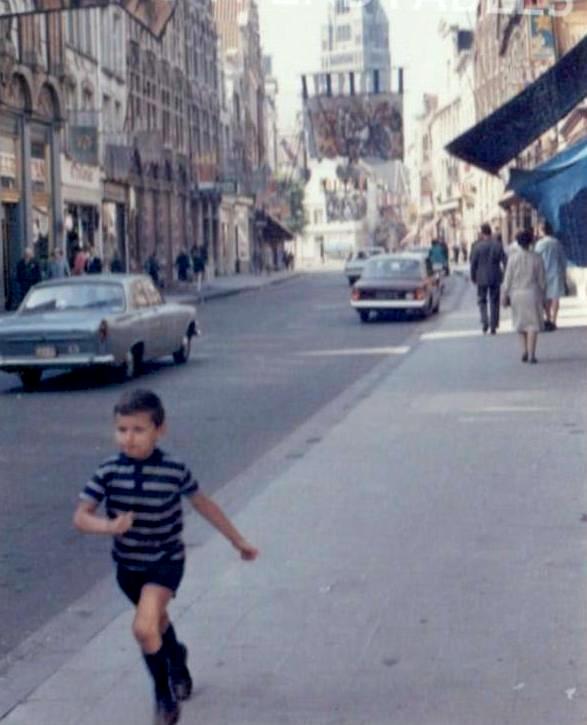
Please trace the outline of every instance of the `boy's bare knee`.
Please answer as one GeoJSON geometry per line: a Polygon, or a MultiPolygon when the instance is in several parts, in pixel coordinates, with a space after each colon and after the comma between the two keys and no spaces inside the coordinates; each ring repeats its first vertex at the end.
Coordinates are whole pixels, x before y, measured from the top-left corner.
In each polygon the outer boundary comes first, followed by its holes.
{"type": "Polygon", "coordinates": [[[134,620],[132,629],[134,637],[142,648],[147,650],[151,650],[155,649],[160,637],[158,622],[153,622],[144,618],[138,617],[134,620]]]}

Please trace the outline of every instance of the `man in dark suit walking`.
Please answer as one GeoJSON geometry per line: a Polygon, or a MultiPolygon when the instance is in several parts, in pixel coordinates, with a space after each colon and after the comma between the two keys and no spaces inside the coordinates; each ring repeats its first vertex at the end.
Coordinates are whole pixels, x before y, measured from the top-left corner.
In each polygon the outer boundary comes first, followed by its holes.
{"type": "Polygon", "coordinates": [[[491,334],[495,334],[499,324],[500,289],[507,260],[502,244],[497,239],[493,238],[489,224],[482,224],[480,237],[472,247],[470,259],[470,273],[472,282],[477,285],[478,297],[482,329],[484,334],[490,329],[491,334]],[[489,300],[489,316],[487,307],[489,300]]]}

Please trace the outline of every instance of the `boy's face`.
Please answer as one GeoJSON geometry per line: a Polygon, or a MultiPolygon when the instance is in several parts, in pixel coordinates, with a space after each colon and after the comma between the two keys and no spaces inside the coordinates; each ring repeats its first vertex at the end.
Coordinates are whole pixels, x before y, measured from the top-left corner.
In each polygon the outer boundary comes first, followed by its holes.
{"type": "Polygon", "coordinates": [[[116,441],[121,451],[132,459],[143,460],[148,458],[156,447],[158,441],[165,431],[164,425],[157,427],[148,412],[139,412],[128,415],[115,415],[115,433],[116,441]]]}

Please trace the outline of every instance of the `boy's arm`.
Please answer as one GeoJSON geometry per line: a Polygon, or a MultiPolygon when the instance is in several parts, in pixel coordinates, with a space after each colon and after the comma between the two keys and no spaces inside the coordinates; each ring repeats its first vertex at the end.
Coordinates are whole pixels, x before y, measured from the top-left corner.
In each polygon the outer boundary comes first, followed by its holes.
{"type": "Polygon", "coordinates": [[[125,533],[131,528],[133,521],[133,513],[129,512],[119,515],[115,519],[110,519],[96,514],[98,503],[90,501],[84,500],[79,502],[73,517],[74,526],[83,533],[111,535],[120,535],[125,533]]]}
{"type": "Polygon", "coordinates": [[[229,540],[236,549],[239,550],[242,559],[251,561],[257,558],[259,551],[246,541],[217,504],[207,496],[200,492],[196,492],[190,498],[192,505],[196,511],[229,540]]]}

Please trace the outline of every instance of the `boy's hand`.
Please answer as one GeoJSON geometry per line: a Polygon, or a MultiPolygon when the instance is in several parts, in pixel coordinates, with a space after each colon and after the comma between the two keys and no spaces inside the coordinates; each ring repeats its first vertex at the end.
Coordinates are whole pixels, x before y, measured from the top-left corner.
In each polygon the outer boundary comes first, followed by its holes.
{"type": "Polygon", "coordinates": [[[121,535],[127,532],[132,527],[133,521],[133,512],[126,512],[128,513],[120,514],[108,522],[109,533],[113,535],[121,535]]]}
{"type": "Polygon", "coordinates": [[[234,542],[234,546],[239,550],[241,557],[244,561],[253,561],[259,556],[259,551],[245,540],[241,539],[234,542]]]}

